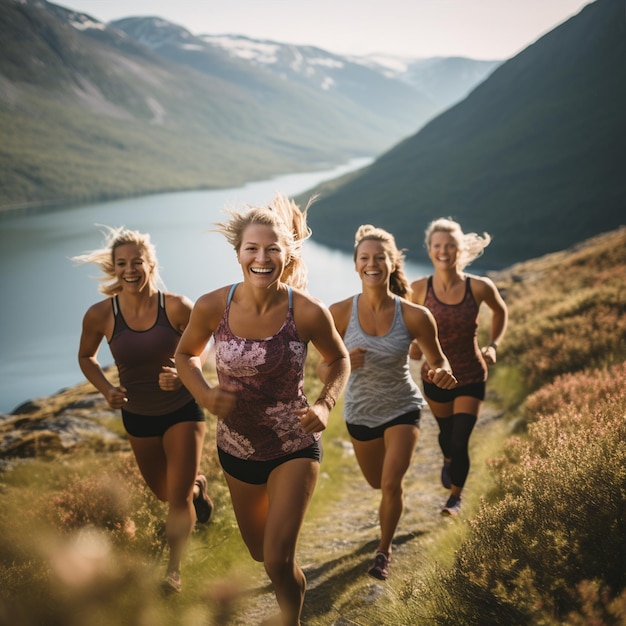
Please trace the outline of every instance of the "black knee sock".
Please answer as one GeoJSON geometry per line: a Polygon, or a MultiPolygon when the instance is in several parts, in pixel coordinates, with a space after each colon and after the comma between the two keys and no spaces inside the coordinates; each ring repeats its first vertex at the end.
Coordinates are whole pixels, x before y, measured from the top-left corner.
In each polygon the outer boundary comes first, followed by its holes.
{"type": "Polygon", "coordinates": [[[470,463],[468,447],[471,433],[477,420],[475,415],[464,413],[456,413],[448,420],[452,422],[451,428],[450,449],[452,463],[450,469],[451,481],[454,486],[463,487],[467,478],[470,467],[470,463]]]}
{"type": "Polygon", "coordinates": [[[439,426],[440,431],[438,437],[439,445],[445,458],[451,458],[452,446],[453,420],[453,416],[442,418],[435,417],[436,420],[439,426]]]}

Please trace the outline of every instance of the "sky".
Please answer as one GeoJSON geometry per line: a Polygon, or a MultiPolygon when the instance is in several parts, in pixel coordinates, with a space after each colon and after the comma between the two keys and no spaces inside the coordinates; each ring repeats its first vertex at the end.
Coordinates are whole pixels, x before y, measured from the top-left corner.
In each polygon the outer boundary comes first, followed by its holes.
{"type": "Polygon", "coordinates": [[[440,56],[462,56],[477,59],[502,60],[510,58],[589,4],[591,0],[367,0],[59,0],[52,0],[56,4],[84,13],[104,22],[126,17],[157,16],[184,27],[194,34],[232,34],[301,45],[313,45],[334,53],[345,55],[383,54],[413,58],[440,56]]]}

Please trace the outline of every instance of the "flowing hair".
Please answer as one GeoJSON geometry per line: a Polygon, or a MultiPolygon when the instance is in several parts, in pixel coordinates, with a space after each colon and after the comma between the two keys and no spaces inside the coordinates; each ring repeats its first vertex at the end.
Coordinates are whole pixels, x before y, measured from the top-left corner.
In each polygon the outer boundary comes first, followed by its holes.
{"type": "Polygon", "coordinates": [[[429,251],[432,235],[437,232],[442,232],[450,234],[456,242],[458,250],[457,267],[461,271],[477,258],[481,256],[486,248],[492,240],[491,236],[486,232],[481,236],[474,232],[468,233],[464,233],[459,223],[450,218],[438,218],[430,223],[425,232],[425,246],[429,251]]]}
{"type": "Polygon", "coordinates": [[[114,296],[122,291],[122,284],[115,274],[114,258],[116,249],[122,245],[133,244],[139,247],[145,255],[149,270],[148,275],[150,289],[157,292],[160,286],[164,288],[159,272],[155,246],[151,242],[149,234],[127,229],[123,226],[117,227],[112,227],[104,225],[97,225],[103,228],[104,242],[103,247],[83,254],[72,257],[72,261],[77,264],[84,264],[93,263],[99,266],[104,275],[96,278],[100,282],[99,291],[107,296],[114,296]]]}
{"type": "Polygon", "coordinates": [[[356,262],[358,247],[363,241],[370,240],[378,241],[382,243],[386,253],[393,264],[394,268],[390,275],[390,289],[392,293],[404,298],[409,298],[412,292],[409,281],[404,270],[404,250],[398,249],[394,236],[384,229],[368,224],[359,226],[355,235],[354,253],[353,257],[356,262]]]}
{"type": "Polygon", "coordinates": [[[304,242],[310,237],[312,232],[306,223],[307,212],[316,197],[311,198],[303,210],[291,199],[282,194],[278,193],[269,205],[258,207],[252,206],[241,212],[233,210],[225,210],[231,217],[229,221],[216,223],[214,231],[222,233],[238,253],[241,246],[244,230],[251,225],[264,225],[273,228],[286,251],[286,263],[280,281],[298,289],[306,290],[307,280],[307,269],[302,257],[302,250],[304,242]]]}

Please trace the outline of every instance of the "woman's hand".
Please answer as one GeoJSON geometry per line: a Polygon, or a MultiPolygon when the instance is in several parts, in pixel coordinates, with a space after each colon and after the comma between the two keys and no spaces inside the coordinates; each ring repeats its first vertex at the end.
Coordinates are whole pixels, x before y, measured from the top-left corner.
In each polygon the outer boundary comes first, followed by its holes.
{"type": "Polygon", "coordinates": [[[111,387],[103,394],[107,402],[112,409],[120,409],[128,400],[126,395],[127,391],[124,387],[111,387]]]}
{"type": "MultiPolygon", "coordinates": [[[[159,386],[162,391],[176,391],[182,387],[182,383],[174,366],[163,366],[162,371],[159,375],[159,386]]],[[[172,363],[174,362],[172,358],[172,363]]]]}
{"type": "Polygon", "coordinates": [[[429,369],[427,374],[429,382],[430,382],[443,389],[453,389],[457,384],[457,380],[451,372],[443,368],[436,368],[434,369],[429,369]]]}
{"type": "Polygon", "coordinates": [[[299,409],[294,412],[300,416],[301,425],[305,433],[309,434],[317,432],[321,432],[326,429],[330,411],[328,406],[323,402],[316,402],[315,404],[306,408],[299,409]]]}
{"type": "Polygon", "coordinates": [[[224,418],[234,409],[237,398],[236,392],[237,388],[230,385],[217,385],[208,389],[204,395],[200,404],[212,414],[220,418],[224,418]]]}

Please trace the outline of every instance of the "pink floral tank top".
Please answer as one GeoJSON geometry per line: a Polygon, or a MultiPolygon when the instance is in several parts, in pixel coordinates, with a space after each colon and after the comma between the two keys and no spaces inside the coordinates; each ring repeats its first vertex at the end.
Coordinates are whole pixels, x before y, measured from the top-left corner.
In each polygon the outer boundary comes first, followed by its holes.
{"type": "Polygon", "coordinates": [[[229,415],[217,421],[217,446],[225,452],[241,459],[265,461],[281,457],[308,447],[320,438],[320,433],[308,434],[301,428],[300,417],[293,411],[309,406],[304,391],[304,366],[308,347],[299,337],[293,317],[292,291],[289,287],[289,307],[286,319],[279,331],[273,336],[263,339],[248,339],[236,336],[231,332],[228,321],[230,305],[236,284],[230,289],[224,314],[214,333],[218,379],[221,384],[233,385],[238,389],[236,405],[229,415]]]}

